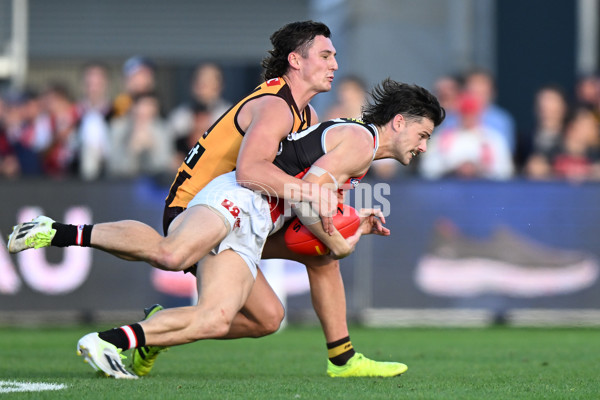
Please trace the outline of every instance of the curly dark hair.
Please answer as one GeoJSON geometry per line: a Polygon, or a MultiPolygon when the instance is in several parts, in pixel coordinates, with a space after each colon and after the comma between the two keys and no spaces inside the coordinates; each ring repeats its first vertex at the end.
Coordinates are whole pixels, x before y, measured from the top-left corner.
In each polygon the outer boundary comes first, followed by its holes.
{"type": "Polygon", "coordinates": [[[303,21],[290,23],[281,28],[271,35],[270,40],[274,48],[269,51],[270,56],[266,57],[261,64],[264,69],[263,76],[264,80],[280,77],[287,72],[289,64],[287,58],[290,53],[296,51],[306,58],[308,49],[316,36],[322,36],[329,38],[331,33],[328,27],[324,23],[310,21],[303,21]]]}
{"type": "Polygon", "coordinates": [[[440,105],[436,97],[428,91],[420,86],[397,82],[388,78],[381,83],[375,86],[371,93],[371,99],[367,105],[363,107],[362,120],[367,123],[371,123],[380,126],[384,125],[394,118],[395,115],[402,114],[405,119],[419,119],[424,117],[430,119],[436,127],[441,124],[445,117],[445,110],[440,105]]]}

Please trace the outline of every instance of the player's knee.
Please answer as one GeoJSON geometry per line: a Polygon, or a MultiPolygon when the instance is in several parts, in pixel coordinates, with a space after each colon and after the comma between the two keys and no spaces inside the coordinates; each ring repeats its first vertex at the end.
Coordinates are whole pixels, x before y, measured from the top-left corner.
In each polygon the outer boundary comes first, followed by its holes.
{"type": "Polygon", "coordinates": [[[259,328],[257,333],[257,337],[264,336],[274,333],[279,329],[283,320],[285,316],[285,308],[279,303],[275,304],[263,313],[262,313],[260,322],[259,323],[259,328]]]}
{"type": "Polygon", "coordinates": [[[263,325],[263,326],[264,332],[263,330],[264,335],[268,335],[274,333],[278,331],[284,318],[285,314],[285,313],[282,307],[280,314],[274,315],[269,318],[263,325]]]}

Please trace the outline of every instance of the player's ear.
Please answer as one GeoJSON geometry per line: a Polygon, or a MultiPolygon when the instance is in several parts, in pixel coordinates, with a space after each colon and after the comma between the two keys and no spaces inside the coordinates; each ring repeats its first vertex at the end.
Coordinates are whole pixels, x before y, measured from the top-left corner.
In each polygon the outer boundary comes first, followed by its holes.
{"type": "Polygon", "coordinates": [[[395,129],[399,130],[403,128],[406,123],[406,121],[402,114],[396,114],[394,117],[393,121],[393,125],[395,129]]]}
{"type": "Polygon", "coordinates": [[[300,64],[299,60],[300,56],[298,53],[294,52],[290,52],[288,55],[288,63],[290,67],[294,69],[298,69],[300,68],[300,64]]]}

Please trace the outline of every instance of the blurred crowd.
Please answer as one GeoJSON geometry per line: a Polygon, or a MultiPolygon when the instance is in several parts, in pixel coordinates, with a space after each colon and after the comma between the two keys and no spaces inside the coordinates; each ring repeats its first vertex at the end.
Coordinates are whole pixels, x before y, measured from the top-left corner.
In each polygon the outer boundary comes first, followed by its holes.
{"type": "MultiPolygon", "coordinates": [[[[0,98],[0,178],[11,179],[22,177],[77,177],[84,180],[149,176],[169,183],[188,150],[198,139],[232,104],[223,98],[224,80],[222,70],[212,62],[198,65],[189,84],[189,99],[170,110],[165,110],[156,87],[156,65],[148,58],[136,56],[127,60],[122,67],[122,92],[113,97],[109,92],[111,78],[107,66],[95,61],[84,66],[79,87],[73,89],[60,82],[50,82],[42,89],[6,90],[0,98]]],[[[493,75],[484,69],[474,69],[458,76],[440,76],[431,87],[448,115],[429,141],[427,152],[408,168],[401,168],[392,160],[375,161],[370,173],[381,179],[392,179],[399,176],[418,176],[428,180],[444,178],[506,180],[518,177],[535,180],[600,181],[600,77],[593,75],[580,77],[575,88],[564,89],[554,85],[542,86],[535,94],[531,110],[535,117],[535,127],[530,131],[518,129],[513,116],[495,102],[496,87],[493,75]]],[[[348,76],[338,78],[334,86],[335,102],[326,110],[318,110],[322,119],[341,117],[359,117],[369,89],[361,76],[348,76]]]]}
{"type": "Polygon", "coordinates": [[[564,89],[551,83],[541,87],[533,95],[531,111],[534,116],[534,126],[531,130],[518,129],[511,114],[495,103],[496,88],[493,76],[485,70],[477,69],[468,72],[460,77],[445,76],[438,79],[435,85],[436,94],[447,111],[447,119],[432,138],[427,152],[420,161],[419,171],[424,177],[432,179],[446,176],[503,180],[518,176],[533,180],[559,179],[573,181],[600,181],[600,78],[594,75],[579,77],[575,88],[564,89]]]}
{"type": "Polygon", "coordinates": [[[222,98],[223,76],[219,66],[212,63],[201,64],[195,70],[190,87],[190,100],[180,104],[172,110],[165,110],[156,89],[156,64],[146,57],[132,57],[125,62],[122,69],[123,91],[115,96],[109,94],[110,80],[109,67],[99,62],[88,63],[83,69],[80,86],[74,91],[61,82],[50,82],[39,91],[31,89],[5,91],[0,98],[0,177],[8,178],[27,177],[77,177],[84,180],[127,178],[146,176],[158,179],[162,182],[170,182],[188,150],[221,114],[230,107],[230,103],[222,98]]]}
{"type": "MultiPolygon", "coordinates": [[[[381,179],[391,179],[400,174],[408,174],[432,180],[441,178],[503,180],[518,178],[534,180],[567,180],[577,182],[600,181],[600,76],[588,75],[579,78],[575,87],[569,90],[550,84],[542,87],[534,94],[531,109],[535,122],[534,128],[529,130],[519,129],[511,113],[495,103],[496,89],[494,76],[484,69],[476,68],[457,76],[449,75],[439,77],[433,85],[433,91],[447,112],[446,120],[437,128],[429,142],[426,153],[420,155],[408,169],[399,167],[398,163],[391,160],[381,160],[374,163],[370,173],[381,179]]],[[[327,117],[358,116],[360,107],[366,100],[365,83],[358,77],[350,76],[339,80],[336,86],[337,100],[327,117]]]]}

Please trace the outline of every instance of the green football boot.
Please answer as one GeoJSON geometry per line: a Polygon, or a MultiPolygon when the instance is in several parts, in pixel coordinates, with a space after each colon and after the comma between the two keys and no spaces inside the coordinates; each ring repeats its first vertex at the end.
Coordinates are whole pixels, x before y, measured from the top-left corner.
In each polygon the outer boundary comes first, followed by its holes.
{"type": "MultiPolygon", "coordinates": [[[[142,346],[134,349],[132,353],[131,369],[138,376],[146,376],[152,369],[156,359],[160,353],[168,349],[168,347],[156,346],[142,346]]],[[[156,304],[144,310],[145,316],[144,320],[148,319],[157,312],[164,309],[161,305],[156,304]]]]}
{"type": "Polygon", "coordinates": [[[331,377],[390,377],[397,376],[405,372],[408,368],[405,364],[394,362],[380,362],[369,359],[360,353],[356,353],[345,365],[339,366],[335,365],[328,360],[327,374],[331,377]]]}

